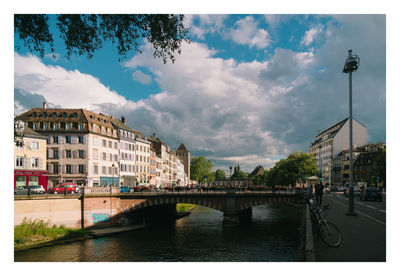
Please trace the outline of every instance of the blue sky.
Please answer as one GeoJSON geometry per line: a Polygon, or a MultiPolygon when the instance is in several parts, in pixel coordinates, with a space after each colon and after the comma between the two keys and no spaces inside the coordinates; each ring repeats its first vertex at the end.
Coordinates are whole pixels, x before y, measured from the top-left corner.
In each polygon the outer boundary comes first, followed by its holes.
{"type": "Polygon", "coordinates": [[[272,166],[278,160],[297,150],[307,151],[316,134],[348,116],[348,96],[347,75],[342,72],[348,48],[361,57],[360,69],[353,75],[353,110],[355,118],[367,126],[368,142],[386,142],[386,15],[274,14],[197,15],[189,14],[185,16],[185,25],[190,28],[192,43],[182,45],[182,53],[173,65],[153,58],[149,45],[143,44],[143,54],[130,53],[119,63],[116,49],[111,45],[106,45],[89,60],[83,56],[75,56],[66,60],[63,45],[56,40],[56,59],[49,57],[39,58],[37,53],[29,53],[25,48],[14,52],[14,115],[39,105],[45,99],[49,106],[80,108],[126,117],[129,126],[139,130],[149,137],[154,131],[159,138],[176,149],[182,141],[194,156],[203,155],[214,162],[216,168],[228,169],[230,165],[240,164],[242,169],[249,171],[260,164],[267,168],[272,166]]]}

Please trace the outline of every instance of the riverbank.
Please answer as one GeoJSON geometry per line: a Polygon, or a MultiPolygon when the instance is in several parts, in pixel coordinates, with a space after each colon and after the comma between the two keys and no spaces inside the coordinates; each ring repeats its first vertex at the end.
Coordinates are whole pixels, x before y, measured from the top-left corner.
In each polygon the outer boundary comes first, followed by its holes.
{"type": "MultiPolygon", "coordinates": [[[[112,227],[100,229],[86,230],[88,229],[72,229],[61,226],[58,227],[54,225],[51,227],[49,222],[45,222],[41,220],[36,220],[32,221],[27,219],[24,219],[23,223],[14,227],[14,251],[24,251],[29,249],[67,243],[93,238],[97,238],[118,233],[145,228],[147,225],[142,224],[138,225],[130,225],[118,227],[112,227]]],[[[177,204],[177,213],[176,220],[190,215],[192,209],[198,205],[188,204],[177,204]]]]}
{"type": "Polygon", "coordinates": [[[51,226],[49,222],[45,222],[42,220],[31,220],[25,218],[21,224],[14,227],[14,250],[25,250],[39,246],[51,244],[61,243],[83,239],[87,238],[88,235],[90,235],[90,231],[85,229],[75,229],[67,228],[64,226],[57,226],[55,225],[51,226]]]}

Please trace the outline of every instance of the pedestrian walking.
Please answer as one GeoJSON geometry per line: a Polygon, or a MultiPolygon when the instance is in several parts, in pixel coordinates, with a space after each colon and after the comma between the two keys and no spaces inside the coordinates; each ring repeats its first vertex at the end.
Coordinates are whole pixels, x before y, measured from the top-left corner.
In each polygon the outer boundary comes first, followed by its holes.
{"type": "Polygon", "coordinates": [[[315,195],[316,193],[317,206],[320,207],[322,203],[322,198],[324,186],[322,183],[322,181],[319,182],[319,183],[315,185],[315,195]]]}

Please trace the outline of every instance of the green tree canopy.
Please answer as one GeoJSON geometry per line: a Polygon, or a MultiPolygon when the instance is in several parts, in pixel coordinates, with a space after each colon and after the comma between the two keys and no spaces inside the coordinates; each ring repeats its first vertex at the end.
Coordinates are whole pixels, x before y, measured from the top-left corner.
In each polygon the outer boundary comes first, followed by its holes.
{"type": "Polygon", "coordinates": [[[241,171],[239,163],[236,167],[235,165],[234,172],[231,178],[234,179],[242,180],[247,178],[248,174],[242,171],[241,171]]]}
{"type": "Polygon", "coordinates": [[[215,179],[218,180],[224,180],[226,176],[225,175],[225,171],[220,169],[217,169],[215,173],[215,179]]]}
{"type": "MultiPolygon", "coordinates": [[[[203,176],[207,176],[207,179],[210,174],[212,174],[213,164],[209,159],[207,162],[204,156],[200,156],[191,159],[190,172],[190,178],[199,182],[199,183],[203,183],[206,181],[203,176]]],[[[207,182],[211,182],[208,179],[207,182]]]]}
{"type": "MultiPolygon", "coordinates": [[[[119,56],[125,58],[127,52],[132,51],[141,53],[140,47],[146,41],[150,43],[153,47],[153,56],[157,58],[162,58],[165,64],[169,58],[173,63],[175,59],[174,52],[181,53],[181,45],[182,41],[190,42],[188,34],[188,29],[184,27],[183,23],[184,15],[151,14],[61,14],[56,16],[57,21],[56,25],[60,33],[60,38],[64,41],[67,52],[66,55],[69,58],[72,54],[85,55],[90,59],[93,55],[95,51],[102,47],[105,42],[110,41],[117,46],[119,56]]],[[[49,23],[49,16],[42,14],[16,14],[14,17],[14,36],[22,40],[24,44],[29,50],[38,52],[41,57],[45,55],[46,45],[51,53],[55,52],[53,36],[50,30],[49,23]]],[[[20,46],[15,42],[15,49],[19,50],[20,46]]]]}
{"type": "Polygon", "coordinates": [[[374,169],[375,181],[377,181],[377,177],[379,177],[380,181],[384,181],[383,182],[384,187],[386,187],[386,149],[384,149],[379,153],[378,153],[375,160],[374,169]]]}
{"type": "Polygon", "coordinates": [[[277,185],[282,186],[295,185],[296,181],[297,180],[302,177],[306,177],[314,175],[318,172],[316,162],[311,155],[301,151],[298,151],[292,154],[291,154],[285,159],[278,161],[273,168],[265,172],[265,182],[268,186],[272,186],[277,185]]]}

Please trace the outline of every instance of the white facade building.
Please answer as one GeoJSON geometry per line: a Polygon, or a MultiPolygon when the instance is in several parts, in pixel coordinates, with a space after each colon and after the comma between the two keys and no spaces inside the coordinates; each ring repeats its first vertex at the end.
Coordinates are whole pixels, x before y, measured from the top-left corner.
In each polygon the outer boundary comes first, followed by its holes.
{"type": "Polygon", "coordinates": [[[137,137],[135,138],[136,142],[136,159],[135,157],[136,165],[136,176],[138,183],[144,185],[148,185],[150,182],[150,146],[151,142],[141,138],[137,137]]]}
{"type": "MultiPolygon", "coordinates": [[[[317,135],[315,141],[311,145],[309,149],[317,163],[317,166],[323,178],[328,185],[332,183],[331,178],[332,172],[333,158],[343,150],[349,149],[349,120],[347,117],[346,119],[325,130],[317,135]]],[[[353,118],[353,148],[367,144],[367,128],[361,123],[353,118]]]]}

